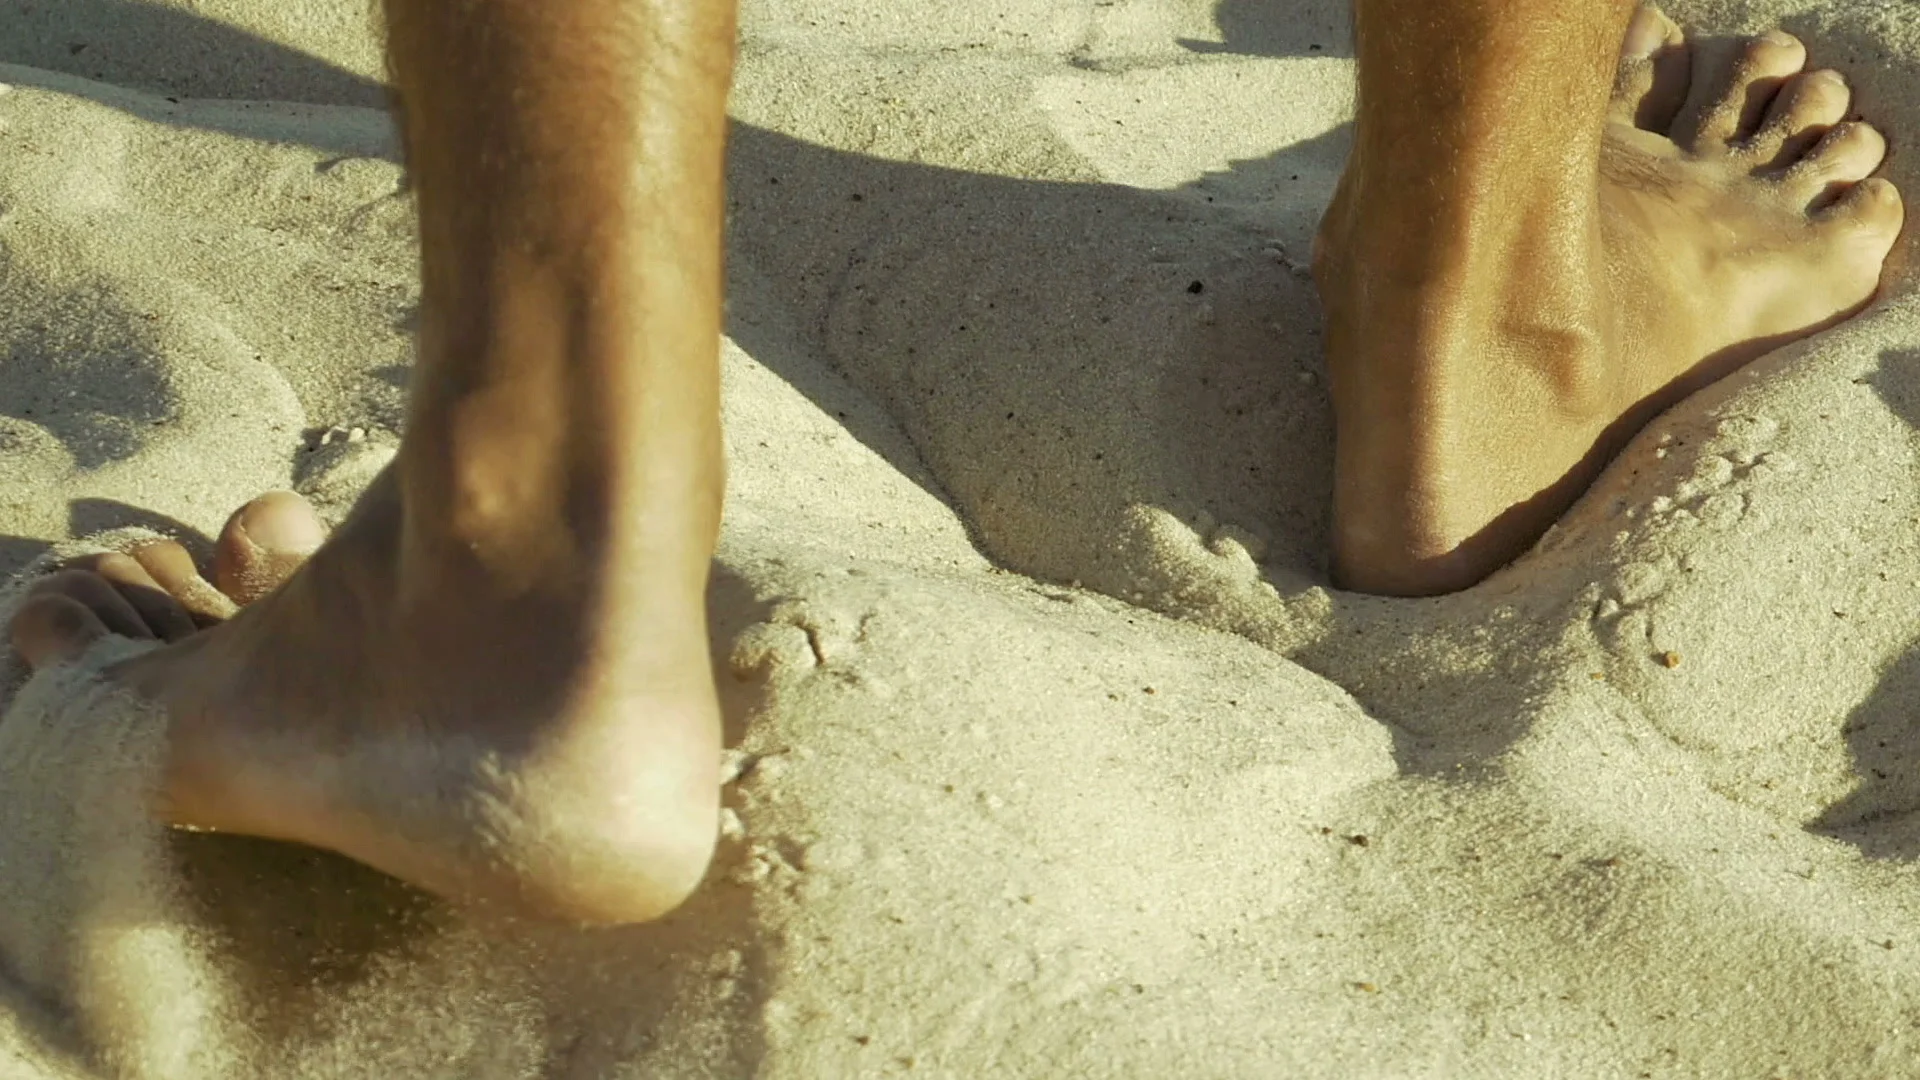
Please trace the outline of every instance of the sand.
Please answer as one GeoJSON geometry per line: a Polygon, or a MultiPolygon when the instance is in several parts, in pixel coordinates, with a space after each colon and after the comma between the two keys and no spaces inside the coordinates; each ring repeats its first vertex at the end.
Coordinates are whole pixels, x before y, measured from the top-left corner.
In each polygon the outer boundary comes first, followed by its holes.
{"type": "MultiPolygon", "coordinates": [[[[1341,0],[979,0],[941,10],[874,0],[748,0],[734,108],[726,405],[733,481],[713,595],[716,670],[728,707],[728,821],[710,881],[661,924],[592,933],[464,915],[335,857],[251,841],[164,833],[139,812],[158,752],[153,717],[90,675],[123,644],[9,693],[0,739],[0,1077],[265,1077],[1885,1077],[1909,1074],[1920,1039],[1920,617],[1920,294],[1902,269],[1868,316],[1763,360],[1656,421],[1534,553],[1467,594],[1423,602],[1359,598],[1324,584],[1330,434],[1306,244],[1344,155],[1353,74],[1341,0]]],[[[292,484],[338,517],[394,448],[411,356],[412,225],[381,100],[378,31],[361,0],[8,0],[0,32],[0,482],[0,575],[108,528],[148,527],[201,543],[238,502],[292,484]]],[[[1920,134],[1920,23],[1896,0],[1674,3],[1690,26],[1726,33],[1782,22],[1855,79],[1863,109],[1902,144],[1920,134]]],[[[1889,175],[1920,193],[1912,157],[1896,151],[1889,175]]]]}

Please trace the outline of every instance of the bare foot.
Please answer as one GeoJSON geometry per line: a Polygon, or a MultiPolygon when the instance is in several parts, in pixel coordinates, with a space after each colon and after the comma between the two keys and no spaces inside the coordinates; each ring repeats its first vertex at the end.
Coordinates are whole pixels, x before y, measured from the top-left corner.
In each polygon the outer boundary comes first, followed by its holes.
{"type": "Polygon", "coordinates": [[[644,921],[675,907],[701,879],[718,833],[720,724],[704,606],[725,483],[719,412],[725,107],[736,27],[729,1],[384,0],[390,69],[408,104],[405,135],[421,240],[420,326],[406,433],[394,461],[325,544],[309,507],[285,493],[251,503],[226,529],[211,584],[173,544],[97,561],[47,581],[10,628],[15,647],[33,664],[61,663],[107,632],[165,641],[107,674],[165,711],[168,754],[154,812],[168,823],[326,847],[453,900],[599,924],[644,921]]]}
{"type": "MultiPolygon", "coordinates": [[[[399,613],[393,552],[399,505],[391,482],[376,485],[333,543],[306,500],[286,491],[263,495],[234,514],[220,535],[210,581],[180,544],[164,540],[121,554],[86,557],[39,581],[9,627],[11,645],[35,668],[71,661],[109,633],[167,644],[113,668],[111,676],[169,711],[170,762],[155,815],[174,824],[287,840],[335,850],[444,895],[589,922],[635,921],[669,910],[697,884],[712,844],[716,753],[701,734],[715,726],[703,655],[683,691],[668,690],[649,702],[629,699],[640,741],[589,739],[591,764],[572,753],[553,761],[525,718],[564,714],[554,691],[580,653],[579,618],[530,619],[518,634],[462,616],[459,602],[430,597],[413,619],[399,613]],[[488,646],[513,648],[513,658],[483,655],[488,646]],[[467,634],[445,628],[446,621],[475,623],[467,634]]],[[[476,605],[499,612],[498,597],[476,605]]]]}
{"type": "MultiPolygon", "coordinates": [[[[1458,251],[1424,252],[1414,273],[1402,240],[1369,226],[1381,209],[1365,162],[1351,166],[1322,227],[1316,270],[1328,318],[1329,361],[1337,424],[1334,562],[1341,583],[1365,591],[1413,595],[1442,593],[1470,586],[1526,550],[1635,432],[1666,407],[1764,353],[1844,320],[1869,303],[1904,218],[1900,196],[1886,180],[1870,179],[1887,150],[1879,131],[1851,120],[1848,83],[1834,71],[1805,72],[1802,43],[1777,31],[1715,53],[1692,49],[1664,16],[1643,7],[1630,28],[1595,177],[1573,152],[1555,182],[1501,193],[1498,161],[1478,163],[1494,180],[1455,197],[1466,221],[1458,251]],[[1497,262],[1473,261],[1481,246],[1501,253],[1497,262]]],[[[1458,163],[1426,162],[1425,169],[1455,169],[1458,163]]]]}

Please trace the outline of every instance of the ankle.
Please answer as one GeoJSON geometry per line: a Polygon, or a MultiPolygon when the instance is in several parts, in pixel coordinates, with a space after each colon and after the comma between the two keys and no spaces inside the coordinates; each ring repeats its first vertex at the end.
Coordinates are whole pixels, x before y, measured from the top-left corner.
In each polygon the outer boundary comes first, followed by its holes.
{"type": "Polygon", "coordinates": [[[1414,231],[1383,226],[1381,217],[1347,213],[1351,189],[1344,185],[1315,237],[1314,273],[1327,323],[1328,362],[1333,381],[1357,384],[1334,395],[1393,399],[1410,414],[1442,416],[1447,401],[1489,394],[1510,398],[1530,383],[1574,419],[1613,407],[1608,358],[1617,344],[1597,202],[1520,208],[1498,222],[1452,226],[1434,222],[1414,231]]]}

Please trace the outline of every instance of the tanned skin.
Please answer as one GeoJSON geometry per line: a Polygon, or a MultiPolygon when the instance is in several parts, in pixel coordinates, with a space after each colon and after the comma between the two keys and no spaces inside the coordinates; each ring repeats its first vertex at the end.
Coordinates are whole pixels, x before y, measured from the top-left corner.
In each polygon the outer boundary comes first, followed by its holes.
{"type": "MultiPolygon", "coordinates": [[[[733,45],[732,3],[709,0],[387,0],[392,60],[419,206],[424,303],[411,412],[399,458],[331,538],[299,497],[275,492],[242,507],[221,535],[211,583],[172,542],[87,561],[45,578],[11,625],[13,645],[36,667],[70,661],[107,633],[166,642],[110,672],[169,716],[170,758],[156,811],[167,822],[327,847],[453,899],[591,923],[644,921],[676,906],[700,881],[716,834],[718,725],[702,605],[724,483],[718,412],[724,109],[733,45]]],[[[1650,416],[1762,352],[1842,320],[1870,301],[1904,214],[1898,192],[1874,173],[1886,141],[1856,121],[1843,77],[1805,69],[1805,48],[1783,34],[1697,51],[1660,14],[1616,0],[1355,0],[1360,93],[1354,153],[1321,229],[1315,267],[1325,304],[1337,431],[1333,561],[1343,583],[1367,591],[1421,595],[1468,587],[1525,550],[1650,416]]]]}

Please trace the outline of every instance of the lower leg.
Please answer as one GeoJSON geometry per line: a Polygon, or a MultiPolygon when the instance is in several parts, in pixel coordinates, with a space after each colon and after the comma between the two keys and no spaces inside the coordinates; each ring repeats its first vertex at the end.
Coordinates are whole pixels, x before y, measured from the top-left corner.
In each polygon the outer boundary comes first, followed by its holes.
{"type": "MultiPolygon", "coordinates": [[[[1334,564],[1342,583],[1370,591],[1430,594],[1468,586],[1523,551],[1580,492],[1629,435],[1683,394],[1770,347],[1828,324],[1866,302],[1899,223],[1897,199],[1861,224],[1808,201],[1812,195],[1845,189],[1875,166],[1853,150],[1800,145],[1786,158],[1787,134],[1762,132],[1770,100],[1805,58],[1791,38],[1753,43],[1718,84],[1696,72],[1691,101],[1676,119],[1689,75],[1666,70],[1658,86],[1614,85],[1630,17],[1637,50],[1680,41],[1668,23],[1621,0],[1568,5],[1549,0],[1355,0],[1360,89],[1353,156],[1323,225],[1316,268],[1328,317],[1329,364],[1337,427],[1334,564]]],[[[1865,192],[1884,205],[1890,193],[1877,183],[1865,192]]]]}
{"type": "MultiPolygon", "coordinates": [[[[724,107],[733,43],[731,3],[606,0],[387,0],[395,81],[407,101],[407,142],[419,206],[423,284],[419,358],[406,436],[397,459],[337,534],[281,586],[225,623],[137,659],[116,674],[169,708],[171,757],[159,811],[172,822],[326,846],[447,896],[602,922],[649,918],[675,905],[700,878],[716,834],[719,721],[706,644],[704,590],[718,522],[722,468],[718,405],[724,107]]],[[[79,596],[58,582],[14,624],[14,640],[31,659],[58,660],[104,630],[162,633],[166,612],[130,620],[94,587],[79,596]]],[[[100,569],[124,597],[205,596],[177,549],[158,548],[100,569]]],[[[245,533],[301,528],[302,506],[252,506],[223,539],[223,561],[245,560],[245,533]]]]}

